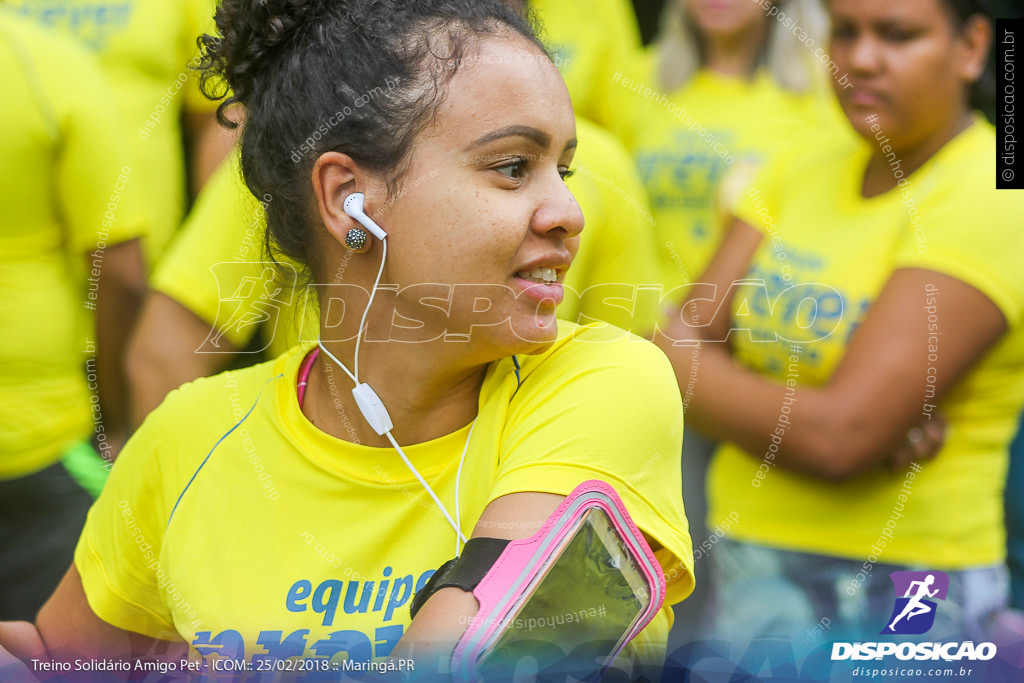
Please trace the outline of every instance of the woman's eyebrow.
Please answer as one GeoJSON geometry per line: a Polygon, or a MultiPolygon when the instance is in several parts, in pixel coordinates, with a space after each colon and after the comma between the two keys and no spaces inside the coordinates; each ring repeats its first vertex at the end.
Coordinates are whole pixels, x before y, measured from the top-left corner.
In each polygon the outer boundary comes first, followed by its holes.
{"type": "Polygon", "coordinates": [[[549,147],[551,143],[551,136],[540,130],[529,126],[517,125],[511,125],[486,134],[468,145],[463,151],[470,151],[486,144],[502,138],[516,136],[525,137],[543,148],[549,147]]]}

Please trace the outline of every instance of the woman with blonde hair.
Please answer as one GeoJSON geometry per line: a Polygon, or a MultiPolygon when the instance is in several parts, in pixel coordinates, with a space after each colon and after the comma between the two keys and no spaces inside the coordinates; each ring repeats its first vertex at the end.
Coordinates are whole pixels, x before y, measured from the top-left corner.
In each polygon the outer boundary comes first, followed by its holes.
{"type": "Polygon", "coordinates": [[[671,0],[663,11],[660,34],[653,45],[630,58],[605,86],[599,119],[624,141],[633,154],[652,203],[662,255],[664,285],[668,291],[690,282],[703,271],[722,235],[719,197],[729,176],[766,161],[808,129],[846,129],[827,89],[827,74],[814,50],[822,45],[827,19],[816,0],[776,2],[745,0],[671,0]]]}
{"type": "MultiPolygon", "coordinates": [[[[827,17],[817,0],[670,0],[663,10],[660,33],[651,47],[634,55],[604,87],[600,120],[622,139],[632,153],[645,186],[656,223],[654,228],[660,259],[660,281],[663,301],[680,304],[717,249],[724,231],[722,207],[730,203],[729,194],[764,163],[806,132],[845,137],[848,128],[826,87],[830,74],[814,51],[823,48],[827,17]]],[[[698,547],[707,535],[702,523],[705,506],[704,483],[712,446],[699,432],[689,429],[684,440],[683,482],[695,543],[698,547]]],[[[683,637],[699,614],[712,578],[704,574],[698,553],[698,589],[676,622],[683,637]]]]}

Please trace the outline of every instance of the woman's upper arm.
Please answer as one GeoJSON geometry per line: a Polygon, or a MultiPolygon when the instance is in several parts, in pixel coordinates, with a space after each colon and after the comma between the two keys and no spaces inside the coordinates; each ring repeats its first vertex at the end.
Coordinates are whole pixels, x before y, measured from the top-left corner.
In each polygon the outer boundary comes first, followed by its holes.
{"type": "Polygon", "coordinates": [[[87,600],[77,568],[73,564],[52,596],[43,607],[36,620],[36,626],[50,656],[58,659],[82,656],[94,658],[114,658],[139,657],[154,653],[160,653],[170,657],[184,656],[188,647],[183,643],[169,643],[118,628],[102,620],[94,613],[87,600]]]}
{"type": "Polygon", "coordinates": [[[819,404],[835,415],[842,423],[841,437],[850,451],[853,469],[869,464],[877,455],[901,443],[909,429],[930,415],[925,404],[935,405],[1007,331],[1007,321],[999,307],[978,289],[952,276],[921,268],[901,268],[894,272],[852,337],[846,351],[829,384],[820,390],[819,404]]]}

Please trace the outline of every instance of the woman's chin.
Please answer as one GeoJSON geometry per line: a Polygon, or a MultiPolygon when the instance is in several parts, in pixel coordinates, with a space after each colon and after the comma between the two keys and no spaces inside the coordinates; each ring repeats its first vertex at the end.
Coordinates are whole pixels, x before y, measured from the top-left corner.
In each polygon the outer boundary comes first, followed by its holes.
{"type": "Polygon", "coordinates": [[[538,311],[531,314],[512,321],[511,328],[515,345],[521,348],[515,353],[539,353],[545,350],[549,345],[555,341],[558,335],[558,323],[554,310],[545,312],[538,311]]]}

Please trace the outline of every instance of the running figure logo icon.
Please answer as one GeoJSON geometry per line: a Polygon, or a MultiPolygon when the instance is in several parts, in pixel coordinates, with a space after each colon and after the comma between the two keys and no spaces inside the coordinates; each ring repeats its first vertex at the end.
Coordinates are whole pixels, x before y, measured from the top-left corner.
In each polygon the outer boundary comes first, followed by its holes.
{"type": "Polygon", "coordinates": [[[946,573],[939,571],[902,571],[890,573],[890,577],[894,584],[896,595],[895,604],[887,626],[883,629],[882,634],[896,634],[913,635],[924,634],[932,627],[936,614],[937,604],[933,599],[946,600],[949,578],[946,573]]]}

